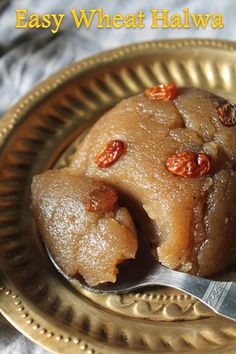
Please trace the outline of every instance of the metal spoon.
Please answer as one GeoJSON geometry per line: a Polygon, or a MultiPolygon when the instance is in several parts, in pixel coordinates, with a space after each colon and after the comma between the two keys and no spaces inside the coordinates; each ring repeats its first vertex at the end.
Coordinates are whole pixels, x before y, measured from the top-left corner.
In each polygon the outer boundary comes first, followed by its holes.
{"type": "MultiPolygon", "coordinates": [[[[112,293],[116,294],[125,293],[152,286],[166,286],[178,289],[195,297],[209,307],[215,312],[229,319],[236,320],[236,282],[215,281],[168,269],[156,261],[151,254],[149,245],[141,236],[139,242],[139,248],[135,260],[126,261],[121,265],[119,274],[115,283],[108,283],[102,284],[96,287],[89,287],[81,276],[78,278],[82,287],[89,291],[97,293],[112,293]]],[[[57,269],[68,279],[71,279],[63,273],[53,258],[48,249],[47,251],[51,260],[57,269]]]]}

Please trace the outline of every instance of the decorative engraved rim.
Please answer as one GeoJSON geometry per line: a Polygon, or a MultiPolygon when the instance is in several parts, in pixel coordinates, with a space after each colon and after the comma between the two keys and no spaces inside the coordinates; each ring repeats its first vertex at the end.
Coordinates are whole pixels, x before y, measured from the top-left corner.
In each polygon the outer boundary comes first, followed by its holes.
{"type": "MultiPolygon", "coordinates": [[[[187,40],[173,40],[154,42],[149,42],[131,45],[102,53],[84,60],[60,71],[39,85],[28,94],[21,99],[0,121],[0,147],[3,145],[12,129],[25,114],[34,106],[45,98],[49,94],[54,91],[79,74],[87,74],[85,72],[101,65],[121,62],[123,58],[129,58],[142,56],[148,51],[155,54],[162,51],[193,47],[198,48],[203,47],[207,49],[212,48],[218,48],[227,51],[236,52],[236,43],[225,41],[221,41],[202,39],[189,39],[187,40]]],[[[68,331],[66,325],[61,324],[56,326],[54,323],[49,323],[44,313],[36,312],[35,308],[27,298],[19,297],[15,291],[14,284],[10,284],[1,273],[0,276],[0,312],[17,328],[28,337],[49,350],[53,352],[57,352],[84,353],[88,354],[99,353],[107,353],[108,346],[91,338],[88,344],[86,335],[80,334],[78,339],[75,331],[74,336],[68,335],[68,331]]],[[[227,353],[235,353],[235,346],[227,349],[227,353]]],[[[119,353],[124,353],[124,350],[115,348],[114,352],[119,353]]],[[[221,346],[220,350],[215,350],[214,353],[225,353],[221,346]]],[[[233,335],[225,333],[229,338],[233,335]]],[[[132,349],[128,353],[136,353],[132,349]]]]}
{"type": "Polygon", "coordinates": [[[0,146],[2,145],[7,134],[16,124],[21,115],[27,112],[37,102],[41,100],[51,92],[57,89],[69,80],[80,73],[82,73],[100,64],[109,63],[120,60],[124,57],[131,56],[133,52],[136,56],[144,54],[148,50],[152,52],[157,50],[159,51],[168,49],[170,50],[187,47],[192,47],[219,48],[228,51],[236,51],[236,43],[228,41],[201,39],[182,39],[180,40],[169,40],[145,42],[126,46],[116,49],[104,52],[88,58],[63,69],[35,87],[31,92],[25,95],[0,121],[0,146]]]}

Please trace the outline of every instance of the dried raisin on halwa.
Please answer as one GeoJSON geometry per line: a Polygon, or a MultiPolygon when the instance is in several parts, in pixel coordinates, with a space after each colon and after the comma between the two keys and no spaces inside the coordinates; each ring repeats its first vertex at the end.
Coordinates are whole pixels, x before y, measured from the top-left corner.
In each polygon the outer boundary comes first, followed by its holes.
{"type": "Polygon", "coordinates": [[[217,112],[219,119],[224,126],[229,127],[234,126],[236,123],[236,105],[229,102],[228,102],[221,105],[217,108],[217,112]]]}
{"type": "Polygon", "coordinates": [[[174,154],[168,158],[166,162],[166,166],[168,171],[175,175],[191,178],[196,177],[200,177],[208,173],[211,167],[211,163],[209,158],[207,154],[201,153],[196,153],[188,151],[186,151],[176,154],[174,154]]]}
{"type": "Polygon", "coordinates": [[[118,193],[116,189],[112,187],[107,185],[103,185],[93,190],[85,202],[85,209],[90,212],[106,212],[114,210],[115,207],[118,199],[118,193]]]}
{"type": "Polygon", "coordinates": [[[166,101],[173,100],[177,95],[177,89],[175,83],[171,83],[167,84],[161,84],[151,88],[146,89],[144,92],[145,96],[149,99],[154,100],[161,100],[166,101]]]}
{"type": "Polygon", "coordinates": [[[127,148],[127,144],[120,140],[112,140],[107,143],[105,147],[100,153],[95,156],[95,162],[99,168],[105,168],[109,167],[117,161],[126,153],[127,148]]]}

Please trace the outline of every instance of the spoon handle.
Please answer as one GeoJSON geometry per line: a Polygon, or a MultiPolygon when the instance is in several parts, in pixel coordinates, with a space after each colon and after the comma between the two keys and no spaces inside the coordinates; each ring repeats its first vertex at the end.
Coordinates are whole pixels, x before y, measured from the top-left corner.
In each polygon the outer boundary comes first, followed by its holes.
{"type": "Polygon", "coordinates": [[[157,272],[150,275],[149,283],[155,284],[154,283],[171,287],[181,290],[195,297],[212,309],[215,312],[223,316],[236,321],[236,282],[231,282],[215,281],[175,271],[170,270],[164,267],[160,267],[157,272]]]}
{"type": "Polygon", "coordinates": [[[204,294],[200,299],[203,302],[211,308],[217,313],[221,315],[230,319],[236,320],[236,282],[229,282],[211,281],[207,289],[204,294]]]}

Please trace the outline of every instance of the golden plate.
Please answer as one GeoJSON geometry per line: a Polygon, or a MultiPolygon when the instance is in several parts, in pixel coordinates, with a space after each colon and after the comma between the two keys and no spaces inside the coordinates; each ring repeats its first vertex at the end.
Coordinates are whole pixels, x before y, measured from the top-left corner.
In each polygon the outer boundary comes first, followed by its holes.
{"type": "MultiPolygon", "coordinates": [[[[107,354],[156,353],[236,353],[236,323],[216,316],[207,308],[190,296],[172,289],[158,287],[150,291],[125,295],[95,295],[81,289],[76,281],[68,282],[54,269],[47,256],[40,239],[33,230],[30,211],[30,183],[33,175],[52,166],[63,166],[67,163],[75,146],[98,117],[123,98],[134,94],[159,82],[175,81],[179,85],[196,86],[210,90],[236,101],[236,44],[223,41],[197,40],[176,40],[145,43],[125,47],[98,55],[71,66],[55,75],[34,89],[15,106],[0,122],[0,141],[1,146],[0,167],[0,265],[1,269],[0,282],[0,305],[2,314],[24,334],[51,351],[65,353],[107,354]]],[[[231,272],[226,275],[232,279],[236,278],[236,272],[231,272]]]]}

